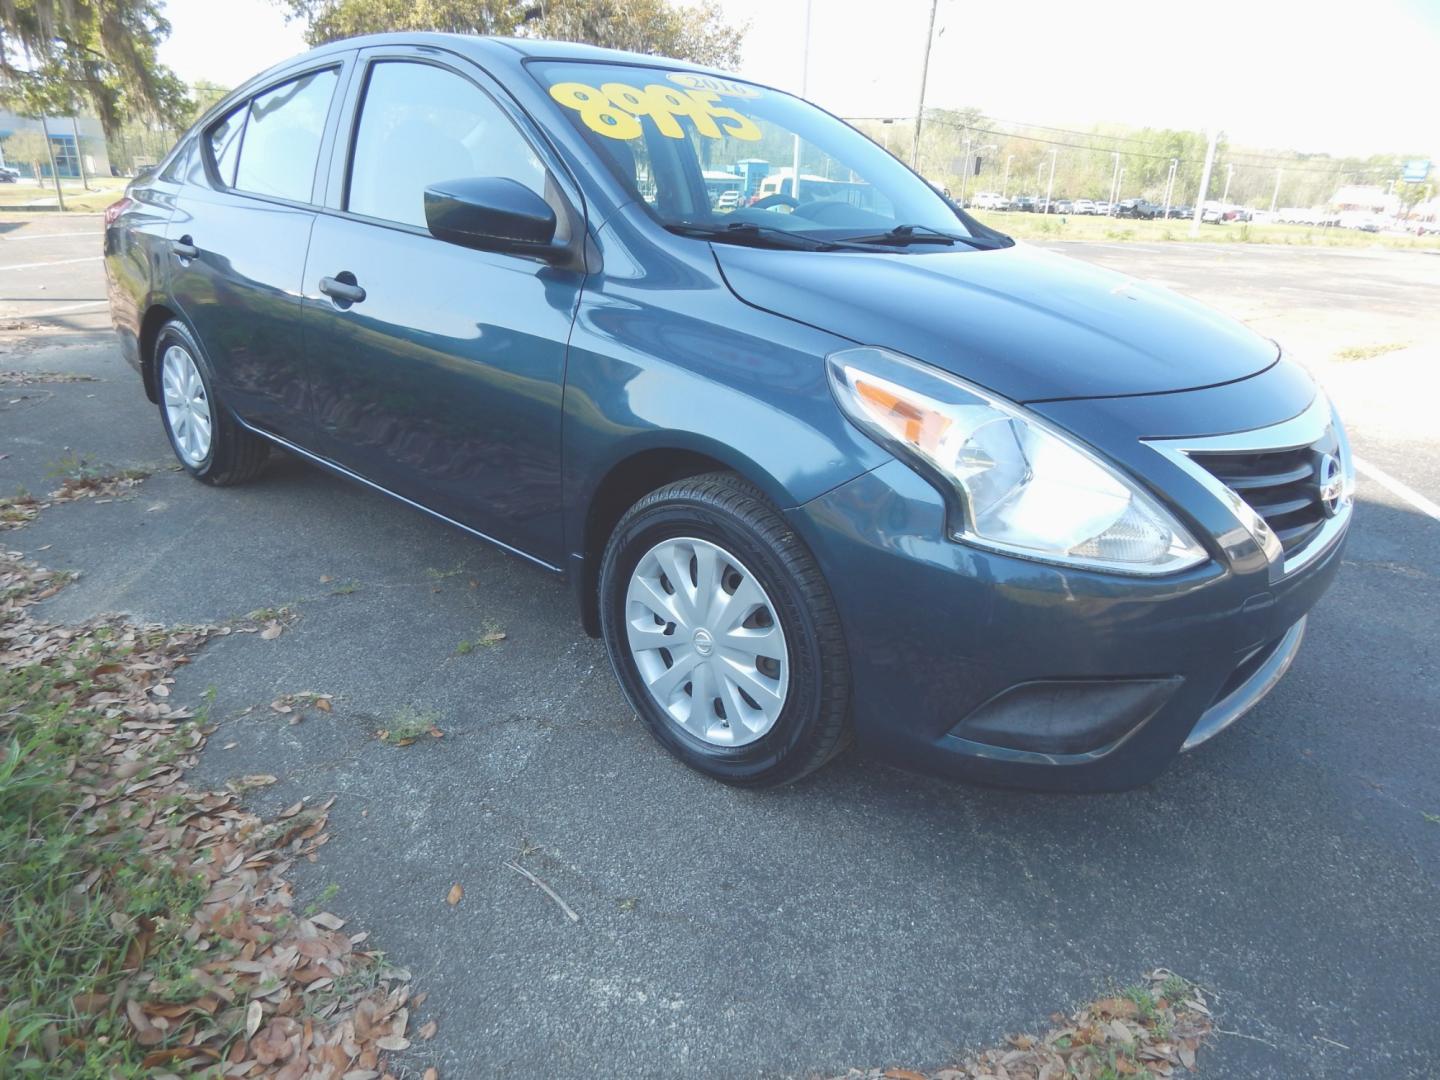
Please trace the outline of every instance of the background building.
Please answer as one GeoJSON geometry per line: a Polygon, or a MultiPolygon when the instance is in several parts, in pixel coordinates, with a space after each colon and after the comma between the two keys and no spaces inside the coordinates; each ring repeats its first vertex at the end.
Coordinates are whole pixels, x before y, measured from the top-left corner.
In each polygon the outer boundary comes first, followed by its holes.
{"type": "MultiPolygon", "coordinates": [[[[83,115],[76,117],[47,117],[44,126],[48,131],[56,169],[62,178],[80,178],[82,160],[86,175],[110,176],[111,172],[105,137],[98,118],[83,115]]],[[[0,109],[0,154],[5,165],[18,169],[23,175],[37,179],[49,179],[50,167],[48,161],[41,163],[41,177],[33,177],[35,163],[9,152],[8,144],[12,136],[25,132],[42,133],[41,120],[25,117],[0,109]]]]}

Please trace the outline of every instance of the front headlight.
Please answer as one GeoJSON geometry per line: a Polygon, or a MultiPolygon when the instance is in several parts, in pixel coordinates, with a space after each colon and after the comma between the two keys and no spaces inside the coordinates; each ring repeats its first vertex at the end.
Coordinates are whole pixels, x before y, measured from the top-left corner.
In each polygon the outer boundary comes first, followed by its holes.
{"type": "Polygon", "coordinates": [[[863,347],[836,352],[827,358],[832,391],[845,413],[871,436],[939,484],[952,508],[950,530],[956,539],[1029,558],[1134,574],[1166,574],[1204,562],[1206,552],[1161,505],[1082,445],[1016,405],[997,398],[942,371],[888,350],[863,347]]]}

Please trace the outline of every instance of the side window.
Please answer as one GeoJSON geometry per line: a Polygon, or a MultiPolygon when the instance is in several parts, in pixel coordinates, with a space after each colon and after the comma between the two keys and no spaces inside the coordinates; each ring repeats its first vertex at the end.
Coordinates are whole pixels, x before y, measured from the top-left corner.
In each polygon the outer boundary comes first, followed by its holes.
{"type": "Polygon", "coordinates": [[[210,149],[221,179],[225,186],[233,186],[248,104],[240,106],[211,128],[208,136],[210,149]]]}
{"type": "Polygon", "coordinates": [[[251,102],[233,185],[238,190],[305,202],[310,201],[317,159],[325,122],[338,78],[335,68],[308,74],[257,96],[251,102]]]}
{"type": "Polygon", "coordinates": [[[513,178],[544,197],[546,188],[546,170],[527,142],[496,103],[473,83],[453,72],[428,64],[387,60],[371,67],[352,154],[347,205],[350,212],[424,228],[424,188],[438,181],[479,177],[513,178]]]}

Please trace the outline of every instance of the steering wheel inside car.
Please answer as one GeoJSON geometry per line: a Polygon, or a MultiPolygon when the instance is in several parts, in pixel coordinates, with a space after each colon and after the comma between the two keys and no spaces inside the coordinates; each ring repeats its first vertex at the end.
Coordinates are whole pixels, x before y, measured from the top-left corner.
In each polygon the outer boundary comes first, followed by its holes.
{"type": "Polygon", "coordinates": [[[792,209],[800,205],[799,200],[786,194],[777,193],[759,200],[751,204],[751,209],[768,209],[778,206],[786,206],[792,209]]]}

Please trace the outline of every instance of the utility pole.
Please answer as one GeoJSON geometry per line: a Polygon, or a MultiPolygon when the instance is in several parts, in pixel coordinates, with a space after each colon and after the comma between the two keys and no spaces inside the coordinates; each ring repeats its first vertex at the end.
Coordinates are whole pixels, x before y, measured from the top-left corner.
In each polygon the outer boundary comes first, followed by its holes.
{"type": "Polygon", "coordinates": [[[1178,165],[1178,159],[1172,158],[1170,165],[1167,182],[1163,220],[1168,220],[1172,201],[1172,195],[1174,182],[1178,165]]]}
{"type": "Polygon", "coordinates": [[[919,95],[917,104],[912,152],[912,169],[919,173],[918,162],[928,68],[934,33],[934,26],[938,4],[938,0],[931,0],[931,7],[923,56],[919,95]]]}
{"type": "Polygon", "coordinates": [[[1283,172],[1282,168],[1277,167],[1276,172],[1276,180],[1270,208],[1270,211],[1273,215],[1276,211],[1283,172]]]}
{"type": "Polygon", "coordinates": [[[1228,194],[1233,176],[1234,164],[1227,164],[1227,174],[1221,201],[1222,207],[1228,205],[1228,194]]]}
{"type": "Polygon", "coordinates": [[[88,191],[90,187],[86,170],[77,119],[72,115],[72,129],[75,140],[77,162],[84,189],[88,191]]]}
{"type": "Polygon", "coordinates": [[[1126,170],[1123,166],[1120,170],[1114,198],[1112,198],[1110,205],[1110,212],[1109,216],[1118,217],[1118,203],[1123,191],[1123,181],[1126,170]]]}
{"type": "Polygon", "coordinates": [[[1196,200],[1190,231],[1190,236],[1195,237],[1199,235],[1204,209],[1204,203],[1208,195],[1208,187],[1211,177],[1220,130],[1218,126],[1212,128],[1196,200]]]}
{"type": "Polygon", "coordinates": [[[1004,178],[1002,182],[1002,197],[1008,197],[1008,177],[1012,160],[1014,155],[1007,155],[1004,173],[1004,178]]]}
{"type": "MultiPolygon", "coordinates": [[[[802,51],[802,67],[801,98],[805,97],[808,90],[808,75],[812,6],[811,0],[806,0],[804,37],[802,51]]],[[[793,139],[792,179],[790,195],[798,202],[800,191],[801,169],[801,147],[800,138],[797,133],[793,139]]]]}
{"type": "Polygon", "coordinates": [[[46,117],[42,114],[40,118],[42,126],[42,131],[57,197],[58,208],[61,212],[66,209],[58,170],[55,160],[47,124],[46,117]]]}
{"type": "Polygon", "coordinates": [[[1045,214],[1049,215],[1051,207],[1056,159],[1058,148],[1052,148],[1051,153],[1052,157],[1049,178],[1045,203],[1045,214]]]}
{"type": "Polygon", "coordinates": [[[968,188],[968,180],[972,164],[972,146],[973,136],[967,135],[965,139],[965,151],[961,177],[962,181],[959,201],[962,208],[966,205],[966,195],[968,188]]]}
{"type": "Polygon", "coordinates": [[[1112,152],[1114,161],[1112,175],[1112,182],[1110,190],[1110,197],[1108,201],[1112,204],[1115,200],[1120,168],[1120,156],[1118,152],[1112,152]]]}

